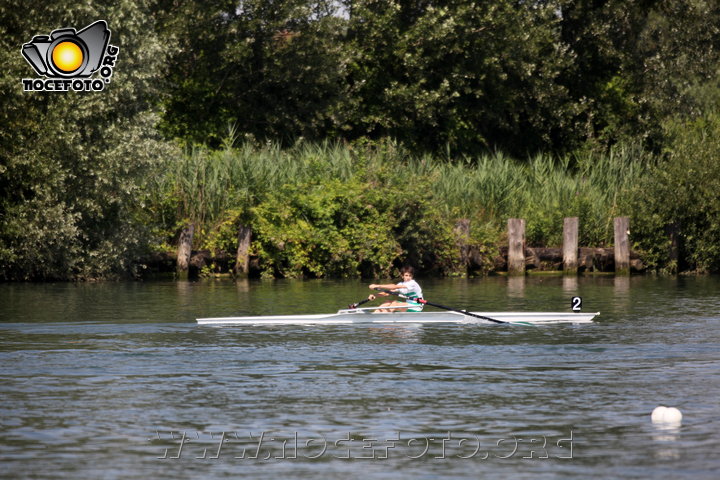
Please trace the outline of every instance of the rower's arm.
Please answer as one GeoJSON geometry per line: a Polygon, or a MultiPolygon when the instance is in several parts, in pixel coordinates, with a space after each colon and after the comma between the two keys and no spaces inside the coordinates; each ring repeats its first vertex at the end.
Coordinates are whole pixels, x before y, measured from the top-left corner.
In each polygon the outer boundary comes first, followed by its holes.
{"type": "Polygon", "coordinates": [[[372,284],[368,287],[371,289],[376,289],[393,290],[391,291],[397,290],[402,288],[404,287],[394,284],[372,284]]]}

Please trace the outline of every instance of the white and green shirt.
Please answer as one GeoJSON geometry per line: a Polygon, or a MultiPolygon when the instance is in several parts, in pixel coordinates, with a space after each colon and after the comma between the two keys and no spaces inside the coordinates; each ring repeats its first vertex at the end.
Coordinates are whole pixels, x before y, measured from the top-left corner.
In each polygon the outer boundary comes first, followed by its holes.
{"type": "Polygon", "coordinates": [[[412,311],[417,312],[422,311],[423,304],[417,302],[416,299],[423,299],[423,294],[420,285],[414,280],[409,281],[399,283],[396,285],[404,287],[396,291],[408,297],[405,301],[409,306],[408,311],[412,311]]]}

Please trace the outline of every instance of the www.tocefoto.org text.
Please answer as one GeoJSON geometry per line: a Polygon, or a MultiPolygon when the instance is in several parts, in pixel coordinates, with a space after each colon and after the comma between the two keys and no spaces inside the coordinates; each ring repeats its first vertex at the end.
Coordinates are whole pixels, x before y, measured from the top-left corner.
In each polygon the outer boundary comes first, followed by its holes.
{"type": "Polygon", "coordinates": [[[217,460],[223,459],[271,461],[276,460],[310,460],[322,458],[369,460],[385,460],[393,457],[415,459],[511,459],[541,460],[573,458],[573,431],[562,437],[541,435],[511,436],[491,440],[472,434],[459,434],[450,432],[440,435],[427,436],[398,434],[391,438],[374,435],[360,435],[348,433],[332,436],[316,433],[305,434],[261,431],[256,433],[164,431],[158,430],[151,441],[159,447],[158,459],[166,460],[181,459],[217,460]]]}

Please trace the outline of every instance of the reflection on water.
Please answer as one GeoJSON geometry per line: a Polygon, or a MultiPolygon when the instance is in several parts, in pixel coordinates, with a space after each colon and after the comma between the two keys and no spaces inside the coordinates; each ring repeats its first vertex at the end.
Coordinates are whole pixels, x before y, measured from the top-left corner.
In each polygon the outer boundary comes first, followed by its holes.
{"type": "Polygon", "coordinates": [[[525,294],[525,290],[526,276],[507,276],[507,293],[509,297],[522,298],[525,294]]]}
{"type": "Polygon", "coordinates": [[[653,440],[659,442],[674,442],[678,440],[680,432],[681,427],[678,425],[653,425],[654,430],[653,433],[653,440]]]}
{"type": "Polygon", "coordinates": [[[562,287],[564,292],[570,296],[576,296],[578,293],[579,278],[575,275],[571,276],[567,275],[562,277],[562,287]]]}
{"type": "Polygon", "coordinates": [[[659,460],[676,460],[681,458],[681,452],[679,447],[680,433],[681,427],[678,425],[653,425],[652,441],[655,442],[654,457],[659,460]]]}
{"type": "Polygon", "coordinates": [[[620,276],[613,277],[613,297],[614,303],[617,308],[629,308],[631,304],[631,296],[630,291],[631,277],[624,275],[620,276]]]}
{"type": "Polygon", "coordinates": [[[239,278],[235,280],[235,284],[238,294],[246,295],[246,294],[250,293],[251,285],[251,283],[249,279],[245,278],[239,278]]]}
{"type": "Polygon", "coordinates": [[[499,325],[361,325],[198,328],[195,317],[333,312],[368,296],[367,284],[356,281],[236,281],[0,285],[0,424],[2,428],[3,474],[8,478],[48,478],[54,475],[77,479],[114,478],[236,478],[239,470],[250,477],[295,478],[354,477],[360,469],[364,478],[477,478],[478,469],[490,479],[621,478],[677,479],[692,471],[693,478],[714,480],[720,465],[717,454],[717,400],[720,396],[720,279],[716,278],[598,277],[526,277],[463,279],[419,279],[428,300],[449,306],[485,311],[522,310],[568,311],[571,296],[582,296],[586,310],[602,312],[598,322],[590,325],[562,325],[528,328],[499,325]],[[315,459],[304,456],[275,458],[296,431],[301,440],[331,438],[326,454],[315,459]],[[662,429],[650,423],[648,413],[658,404],[676,405],[686,414],[682,428],[662,429]],[[274,458],[235,458],[230,447],[251,448],[261,435],[275,439],[267,449],[274,458]],[[364,462],[340,458],[346,451],[377,456],[364,462]],[[556,443],[572,444],[572,459],[561,459],[556,443]],[[238,435],[214,461],[209,458],[223,448],[222,433],[238,435]],[[389,438],[404,438],[402,448],[387,448],[389,438]],[[415,450],[424,438],[430,444],[426,456],[415,450]],[[193,442],[181,443],[183,431],[193,442]],[[517,450],[504,449],[517,440],[517,450]]]}

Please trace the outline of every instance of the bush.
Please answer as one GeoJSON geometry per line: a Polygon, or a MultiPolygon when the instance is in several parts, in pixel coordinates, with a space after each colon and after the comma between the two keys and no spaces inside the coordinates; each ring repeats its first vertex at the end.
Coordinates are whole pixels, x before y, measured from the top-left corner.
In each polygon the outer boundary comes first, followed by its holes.
{"type": "Polygon", "coordinates": [[[443,228],[436,210],[424,195],[409,194],[397,188],[375,188],[357,177],[346,181],[325,178],[292,185],[286,185],[252,210],[252,223],[254,230],[252,252],[260,258],[264,275],[287,277],[352,277],[356,276],[389,277],[393,269],[407,260],[421,268],[430,266],[441,269],[451,267],[452,237],[448,228],[443,228]]]}
{"type": "Polygon", "coordinates": [[[637,247],[653,268],[671,273],[686,270],[701,272],[720,272],[720,168],[720,115],[714,113],[705,115],[693,121],[676,121],[668,125],[668,134],[672,140],[664,160],[649,175],[645,176],[626,201],[632,210],[633,238],[637,247]],[[667,229],[670,225],[675,227],[679,234],[679,256],[677,264],[669,258],[670,240],[667,229]]]}

